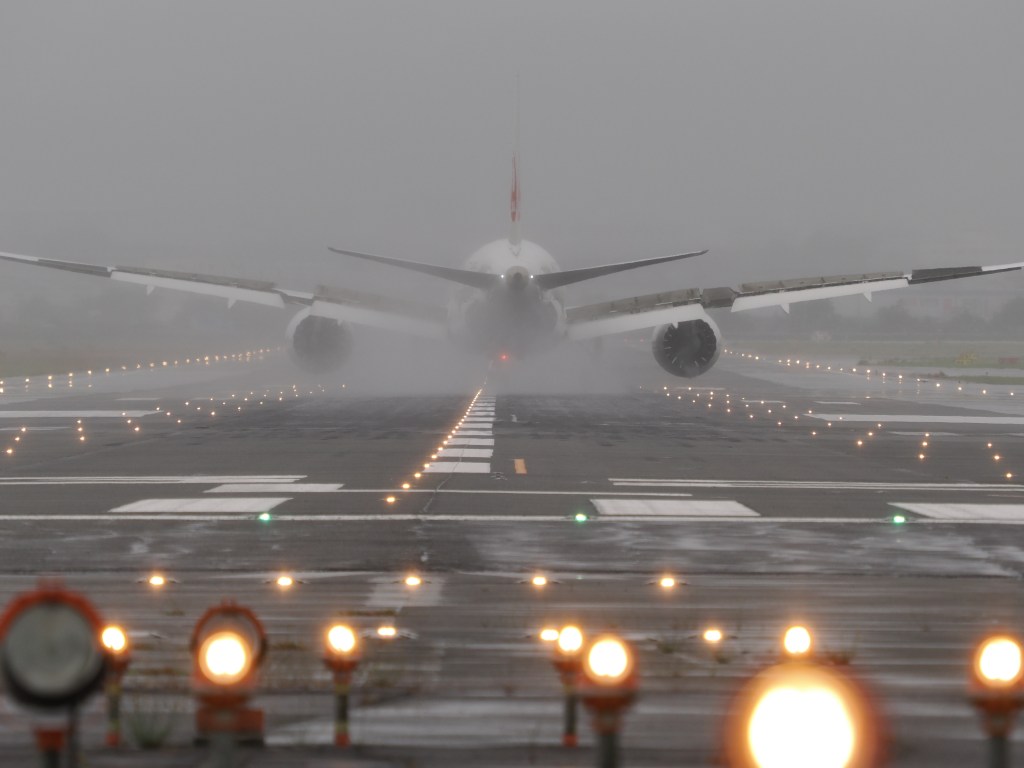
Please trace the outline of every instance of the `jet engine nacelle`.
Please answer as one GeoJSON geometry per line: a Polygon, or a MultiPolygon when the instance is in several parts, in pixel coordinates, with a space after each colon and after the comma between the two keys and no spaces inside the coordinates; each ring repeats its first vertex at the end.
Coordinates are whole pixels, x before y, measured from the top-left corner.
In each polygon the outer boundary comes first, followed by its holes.
{"type": "Polygon", "coordinates": [[[654,357],[661,367],[672,375],[688,378],[694,378],[708,371],[718,359],[721,349],[721,333],[709,316],[703,318],[661,326],[655,330],[652,346],[654,357]]]}
{"type": "Polygon", "coordinates": [[[352,333],[341,321],[332,318],[312,315],[309,308],[298,313],[289,324],[287,331],[290,358],[302,369],[312,374],[325,374],[338,370],[349,354],[352,347],[352,333]]]}

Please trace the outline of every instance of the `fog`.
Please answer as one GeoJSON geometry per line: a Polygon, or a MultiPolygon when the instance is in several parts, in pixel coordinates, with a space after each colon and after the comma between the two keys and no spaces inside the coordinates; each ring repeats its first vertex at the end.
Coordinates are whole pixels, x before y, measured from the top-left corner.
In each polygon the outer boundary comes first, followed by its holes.
{"type": "MultiPolygon", "coordinates": [[[[521,177],[524,236],[545,246],[565,269],[710,247],[707,257],[582,284],[569,292],[570,305],[678,287],[726,285],[767,278],[1020,260],[1024,185],[1024,103],[1020,98],[1024,5],[1011,2],[572,2],[103,2],[54,4],[9,0],[0,5],[0,250],[88,262],[160,267],[264,279],[307,291],[320,283],[384,292],[444,304],[446,284],[329,254],[327,244],[457,267],[479,245],[506,235],[517,76],[521,83],[521,177]]],[[[79,276],[0,263],[0,348],[130,350],[281,339],[289,315],[137,288],[79,276]]],[[[355,329],[361,366],[389,371],[472,366],[454,353],[355,329]]],[[[996,283],[1020,292],[1024,278],[1012,276],[996,283]]]]}

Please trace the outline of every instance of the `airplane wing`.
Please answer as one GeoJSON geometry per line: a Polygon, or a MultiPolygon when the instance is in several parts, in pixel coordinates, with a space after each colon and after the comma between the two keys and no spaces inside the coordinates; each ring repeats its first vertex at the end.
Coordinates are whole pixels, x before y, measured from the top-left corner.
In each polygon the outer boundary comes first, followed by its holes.
{"type": "Polygon", "coordinates": [[[238,302],[259,304],[283,309],[290,305],[309,307],[313,315],[327,317],[355,324],[382,328],[430,338],[445,339],[446,335],[443,310],[362,292],[321,287],[315,292],[298,291],[279,287],[270,282],[175,271],[143,268],[95,265],[0,252],[0,259],[20,263],[79,273],[144,286],[148,295],[158,288],[216,297],[226,299],[229,307],[238,302]]]}
{"type": "Polygon", "coordinates": [[[863,295],[870,300],[872,293],[920,284],[1014,271],[1024,268],[1024,262],[1003,265],[916,269],[909,272],[887,272],[852,275],[817,277],[743,284],[737,289],[726,287],[703,289],[688,289],[640,296],[567,309],[568,339],[583,339],[697,319],[704,316],[704,309],[726,308],[736,312],[778,305],[788,313],[790,304],[808,301],[854,295],[863,295]]]}

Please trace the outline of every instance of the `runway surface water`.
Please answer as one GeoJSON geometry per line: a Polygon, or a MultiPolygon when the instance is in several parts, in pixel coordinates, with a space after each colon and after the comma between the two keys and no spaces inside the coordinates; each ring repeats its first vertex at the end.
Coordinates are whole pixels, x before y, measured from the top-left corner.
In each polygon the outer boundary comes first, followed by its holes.
{"type": "MultiPolygon", "coordinates": [[[[591,731],[581,722],[581,750],[560,748],[561,689],[539,630],[575,621],[589,632],[613,629],[635,643],[642,693],[625,720],[623,765],[715,765],[725,712],[741,682],[778,655],[779,637],[791,621],[813,627],[819,652],[856,671],[889,726],[889,762],[900,767],[981,764],[983,736],[965,693],[972,644],[991,627],[1020,629],[1024,536],[1024,391],[858,368],[836,361],[779,360],[730,349],[711,373],[690,382],[656,374],[648,358],[616,393],[523,395],[493,371],[448,394],[383,395],[346,387],[344,377],[310,383],[262,354],[151,368],[7,379],[0,387],[0,597],[5,603],[46,574],[89,596],[109,619],[128,626],[135,652],[125,683],[128,711],[178,719],[167,750],[136,764],[191,764],[188,634],[205,608],[229,597],[254,609],[268,628],[270,650],[258,704],[266,710],[267,759],[288,765],[424,765],[590,765],[591,731]],[[357,675],[351,737],[361,747],[343,763],[332,761],[331,679],[321,662],[322,630],[340,616],[362,629],[367,656],[357,675]],[[726,637],[713,647],[701,635],[713,625],[726,637]],[[159,590],[146,583],[155,572],[168,580],[159,590]],[[376,636],[381,625],[397,630],[390,641],[376,636]],[[275,584],[280,573],[295,579],[288,590],[275,584]],[[402,581],[411,572],[423,579],[415,589],[402,581]]],[[[0,723],[0,763],[13,765],[31,755],[30,717],[9,705],[0,723]]],[[[98,698],[84,711],[83,745],[93,766],[135,764],[102,748],[103,702],[98,698]]]]}

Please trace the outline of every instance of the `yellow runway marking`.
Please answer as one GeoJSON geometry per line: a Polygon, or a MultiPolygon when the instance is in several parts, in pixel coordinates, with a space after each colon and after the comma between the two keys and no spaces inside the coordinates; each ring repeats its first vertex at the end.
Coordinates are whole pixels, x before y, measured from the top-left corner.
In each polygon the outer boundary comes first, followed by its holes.
{"type": "Polygon", "coordinates": [[[515,470],[516,474],[527,474],[527,470],[525,460],[521,458],[514,459],[515,470]]]}

